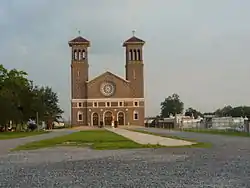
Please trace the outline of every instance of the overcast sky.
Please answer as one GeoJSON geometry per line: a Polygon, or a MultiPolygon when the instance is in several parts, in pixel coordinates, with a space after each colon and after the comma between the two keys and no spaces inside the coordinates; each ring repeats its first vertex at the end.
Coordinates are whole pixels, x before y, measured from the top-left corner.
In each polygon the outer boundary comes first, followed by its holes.
{"type": "Polygon", "coordinates": [[[147,115],[154,115],[160,112],[160,102],[173,93],[178,93],[186,108],[191,106],[202,111],[212,111],[227,104],[238,105],[250,105],[250,89],[249,85],[250,77],[250,0],[244,0],[124,0],[19,0],[0,0],[0,58],[5,67],[22,69],[28,72],[30,78],[40,85],[48,85],[53,87],[54,91],[58,92],[61,107],[65,110],[65,117],[69,117],[70,105],[70,51],[67,42],[78,35],[77,29],[81,30],[83,36],[90,40],[92,45],[89,56],[90,70],[90,77],[97,76],[104,71],[109,70],[124,77],[124,50],[121,43],[132,35],[132,30],[136,29],[136,35],[146,41],[144,53],[145,67],[145,83],[146,111],[147,115]]]}

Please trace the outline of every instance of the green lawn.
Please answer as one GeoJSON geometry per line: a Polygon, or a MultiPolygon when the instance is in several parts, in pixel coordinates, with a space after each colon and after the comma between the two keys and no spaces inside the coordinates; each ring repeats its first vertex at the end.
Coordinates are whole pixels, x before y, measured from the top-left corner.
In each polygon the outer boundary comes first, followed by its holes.
{"type": "Polygon", "coordinates": [[[37,135],[47,133],[49,132],[43,131],[35,131],[33,132],[0,132],[0,140],[5,140],[9,139],[20,138],[24,137],[37,135]]]}
{"type": "MultiPolygon", "coordinates": [[[[131,131],[143,133],[159,136],[169,138],[180,140],[188,141],[197,143],[192,145],[176,146],[178,147],[193,148],[193,147],[198,148],[196,147],[201,148],[208,148],[212,147],[212,144],[211,143],[199,142],[197,140],[193,139],[189,139],[183,138],[176,136],[170,135],[166,135],[154,133],[142,130],[140,130],[128,129],[131,131]]],[[[170,146],[173,147],[177,147],[175,146],[170,146]]]]}
{"type": "Polygon", "coordinates": [[[244,132],[240,132],[229,130],[225,130],[209,129],[184,129],[181,131],[190,132],[195,132],[199,133],[212,134],[225,135],[232,136],[236,136],[249,137],[250,135],[249,133],[244,132]]]}
{"type": "Polygon", "coordinates": [[[144,145],[138,144],[126,138],[106,130],[87,130],[89,131],[84,131],[73,133],[68,135],[45,140],[33,142],[23,145],[19,146],[13,150],[17,151],[18,150],[31,150],[50,147],[61,146],[68,146],[89,147],[95,149],[103,150],[107,149],[111,150],[112,149],[122,149],[143,148],[153,148],[160,147],[162,146],[154,145],[144,145]]]}

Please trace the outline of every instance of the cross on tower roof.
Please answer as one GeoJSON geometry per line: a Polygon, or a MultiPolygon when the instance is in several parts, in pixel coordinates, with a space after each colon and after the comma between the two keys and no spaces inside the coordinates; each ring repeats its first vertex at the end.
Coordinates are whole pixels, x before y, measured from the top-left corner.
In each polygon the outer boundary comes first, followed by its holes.
{"type": "Polygon", "coordinates": [[[132,31],[132,35],[135,36],[135,32],[137,31],[133,30],[132,31]]]}
{"type": "Polygon", "coordinates": [[[70,48],[72,45],[79,44],[84,44],[88,46],[89,48],[90,44],[90,41],[89,41],[81,36],[81,30],[76,28],[77,32],[78,32],[79,36],[70,41],[69,40],[69,44],[70,48]]]}
{"type": "Polygon", "coordinates": [[[137,44],[144,45],[145,43],[146,42],[136,37],[135,34],[136,31],[134,30],[132,30],[132,34],[133,36],[124,42],[123,45],[124,47],[128,45],[129,44],[137,44]]]}

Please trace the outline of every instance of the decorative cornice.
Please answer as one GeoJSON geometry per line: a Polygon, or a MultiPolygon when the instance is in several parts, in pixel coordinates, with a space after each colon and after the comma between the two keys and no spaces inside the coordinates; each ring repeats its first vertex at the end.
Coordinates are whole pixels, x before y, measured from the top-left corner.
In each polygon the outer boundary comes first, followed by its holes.
{"type": "Polygon", "coordinates": [[[138,101],[138,102],[142,101],[142,102],[146,100],[143,98],[96,98],[94,99],[72,99],[71,102],[103,102],[101,101],[105,102],[107,101],[112,102],[127,101],[138,101]]]}
{"type": "Polygon", "coordinates": [[[142,107],[142,105],[140,106],[136,106],[138,107],[132,106],[113,106],[107,107],[103,106],[95,107],[90,106],[88,107],[84,106],[86,107],[73,107],[71,108],[78,109],[90,109],[94,110],[101,109],[99,110],[104,109],[124,109],[128,108],[126,109],[132,109],[130,108],[135,109],[144,108],[144,104],[142,107]]]}

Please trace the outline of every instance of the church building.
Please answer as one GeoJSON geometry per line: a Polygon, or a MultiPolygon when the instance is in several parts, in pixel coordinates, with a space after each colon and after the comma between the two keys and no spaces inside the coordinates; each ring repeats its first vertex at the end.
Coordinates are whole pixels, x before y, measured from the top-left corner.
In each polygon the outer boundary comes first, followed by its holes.
{"type": "Polygon", "coordinates": [[[97,77],[90,79],[89,73],[88,50],[90,46],[90,41],[80,36],[68,42],[72,54],[71,61],[71,124],[74,126],[97,126],[101,125],[106,126],[110,126],[114,121],[118,126],[127,125],[137,125],[144,126],[145,110],[144,90],[143,51],[144,41],[134,36],[130,38],[123,43],[123,47],[125,48],[125,77],[119,76],[111,72],[107,71],[97,77]]]}

